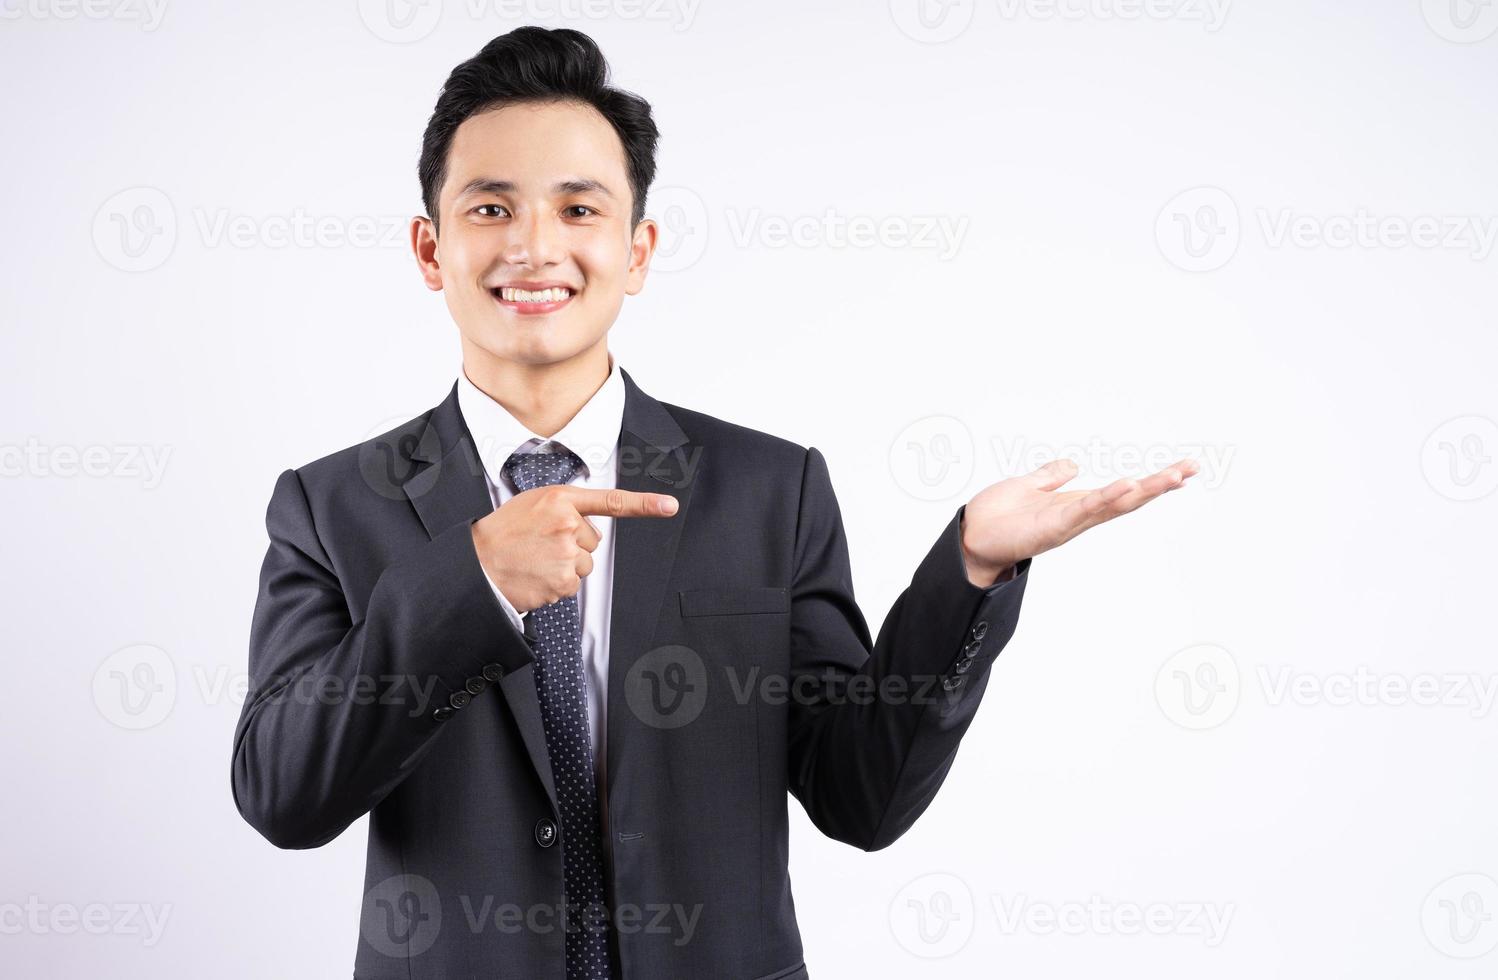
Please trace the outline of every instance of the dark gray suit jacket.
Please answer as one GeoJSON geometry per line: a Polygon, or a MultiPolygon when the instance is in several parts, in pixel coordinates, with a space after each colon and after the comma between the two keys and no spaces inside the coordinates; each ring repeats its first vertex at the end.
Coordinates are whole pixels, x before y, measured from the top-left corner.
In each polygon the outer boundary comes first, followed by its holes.
{"type": "MultiPolygon", "coordinates": [[[[618,980],[805,978],[788,869],[788,790],[825,835],[869,851],[890,845],[934,799],[977,708],[991,664],[1015,631],[1030,559],[1013,580],[980,590],[967,580],[960,550],[960,507],[938,536],[873,641],[853,595],[848,547],[826,462],[818,450],[657,401],[623,374],[627,394],[619,452],[620,487],[673,494],[681,506],[672,518],[616,521],[606,741],[609,889],[618,980]]],[[[563,871],[559,821],[531,664],[534,635],[517,632],[493,595],[475,554],[468,525],[493,509],[454,388],[443,404],[389,433],[280,475],[267,511],[269,538],[249,644],[250,688],[234,738],[231,787],[242,817],[278,848],[317,848],[369,813],[365,898],[355,961],[357,978],[563,978],[563,871]]]]}

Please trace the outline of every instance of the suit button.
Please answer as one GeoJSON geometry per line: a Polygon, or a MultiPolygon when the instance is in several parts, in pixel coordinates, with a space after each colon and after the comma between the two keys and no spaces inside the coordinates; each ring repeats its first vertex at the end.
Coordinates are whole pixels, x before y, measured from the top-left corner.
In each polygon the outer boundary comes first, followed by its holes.
{"type": "Polygon", "coordinates": [[[985,621],[980,621],[972,627],[971,634],[974,640],[980,640],[986,635],[988,628],[988,623],[985,621]]]}
{"type": "Polygon", "coordinates": [[[542,848],[550,848],[557,840],[557,827],[554,821],[548,818],[543,818],[536,823],[534,831],[536,841],[542,848]]]}
{"type": "Polygon", "coordinates": [[[958,689],[965,682],[965,678],[961,676],[953,676],[945,679],[943,683],[944,690],[951,691],[958,689]]]}
{"type": "Polygon", "coordinates": [[[465,690],[453,691],[449,698],[449,703],[452,708],[456,709],[460,709],[468,705],[471,700],[471,695],[465,690]]]}
{"type": "Polygon", "coordinates": [[[444,705],[439,707],[434,710],[432,715],[433,719],[439,722],[445,721],[452,717],[455,711],[452,707],[444,705]]]}
{"type": "Polygon", "coordinates": [[[973,659],[981,649],[981,643],[975,640],[964,647],[961,654],[964,658],[973,659]]]}
{"type": "Polygon", "coordinates": [[[471,695],[476,696],[482,693],[488,685],[488,681],[481,677],[471,677],[465,683],[465,689],[471,695]]]}
{"type": "Polygon", "coordinates": [[[972,660],[968,659],[962,659],[957,662],[954,667],[955,673],[960,675],[968,672],[972,665],[972,660]]]}
{"type": "Polygon", "coordinates": [[[482,671],[482,675],[485,680],[492,683],[497,683],[502,679],[504,671],[502,665],[496,664],[490,664],[483,667],[482,671]]]}

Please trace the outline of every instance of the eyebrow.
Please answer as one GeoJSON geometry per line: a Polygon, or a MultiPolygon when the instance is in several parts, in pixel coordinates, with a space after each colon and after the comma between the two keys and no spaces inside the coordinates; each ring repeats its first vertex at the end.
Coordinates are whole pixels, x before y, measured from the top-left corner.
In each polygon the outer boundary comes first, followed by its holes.
{"type": "MultiPolygon", "coordinates": [[[[612,199],[615,195],[601,182],[591,178],[572,178],[557,182],[553,187],[553,193],[558,195],[579,194],[592,192],[601,194],[612,199]]],[[[492,178],[476,178],[464,186],[457,196],[461,198],[477,194],[497,194],[512,193],[517,189],[515,183],[511,181],[492,178]]]]}

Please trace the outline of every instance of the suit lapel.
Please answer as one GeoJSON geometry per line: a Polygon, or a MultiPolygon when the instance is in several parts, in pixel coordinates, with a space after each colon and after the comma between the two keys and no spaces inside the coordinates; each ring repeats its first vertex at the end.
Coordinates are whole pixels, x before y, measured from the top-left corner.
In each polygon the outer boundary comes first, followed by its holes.
{"type": "Polygon", "coordinates": [[[618,486],[624,490],[670,494],[678,500],[678,512],[670,518],[631,518],[614,521],[615,533],[607,695],[606,783],[611,801],[622,756],[628,749],[632,714],[626,696],[629,669],[647,652],[670,578],[682,529],[688,517],[693,481],[702,447],[693,446],[671,415],[658,401],[641,391],[621,368],[626,387],[626,399],[619,451],[618,486]]]}
{"type": "MultiPolygon", "coordinates": [[[[620,754],[627,748],[629,707],[625,699],[626,678],[632,665],[644,654],[653,635],[674,561],[681,530],[686,520],[701,448],[689,443],[683,431],[662,404],[641,390],[621,367],[626,393],[618,453],[618,486],[625,490],[672,494],[680,506],[673,517],[620,519],[614,522],[613,589],[609,643],[606,772],[618,773],[620,754]]],[[[493,509],[482,465],[459,409],[456,384],[446,399],[422,422],[411,427],[414,443],[407,443],[413,470],[401,486],[431,538],[456,524],[480,518],[493,509]]],[[[532,764],[554,808],[557,804],[533,672],[530,666],[507,674],[499,683],[532,764]]],[[[527,637],[534,643],[534,631],[526,619],[527,637]]]]}
{"type": "Polygon", "coordinates": [[[417,468],[401,485],[431,538],[456,524],[484,516],[494,508],[472,439],[463,423],[457,401],[456,384],[447,399],[431,412],[410,454],[417,468]]]}
{"type": "MultiPolygon", "coordinates": [[[[430,465],[416,472],[404,485],[408,497],[431,538],[454,525],[483,517],[494,509],[480,459],[458,405],[456,384],[447,399],[431,413],[430,423],[418,442],[413,458],[430,465]]],[[[498,684],[517,726],[532,765],[555,810],[557,802],[532,666],[507,673],[498,684]]],[[[534,645],[535,635],[530,619],[524,620],[528,641],[534,645]]]]}

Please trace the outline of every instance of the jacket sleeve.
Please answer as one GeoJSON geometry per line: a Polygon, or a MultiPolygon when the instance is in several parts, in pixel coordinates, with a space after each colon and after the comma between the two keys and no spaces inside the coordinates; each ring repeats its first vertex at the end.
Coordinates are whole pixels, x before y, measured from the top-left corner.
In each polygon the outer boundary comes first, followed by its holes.
{"type": "Polygon", "coordinates": [[[791,617],[791,718],[789,772],[791,789],[817,827],[828,836],[870,851],[888,846],[908,830],[933,799],[953,761],[960,740],[974,717],[991,665],[1015,630],[1031,559],[1016,564],[1013,576],[984,590],[968,581],[959,543],[964,504],[950,520],[890,610],[874,644],[853,595],[848,546],[825,460],[813,447],[807,453],[797,531],[791,617]]]}
{"type": "Polygon", "coordinates": [[[458,523],[382,571],[371,591],[362,618],[354,623],[332,562],[321,544],[298,474],[290,469],[279,477],[266,516],[269,545],[261,570],[249,647],[249,687],[234,737],[231,780],[235,805],[248,823],[279,848],[310,848],[329,842],[391,792],[432,749],[446,724],[461,724],[469,684],[481,688],[531,661],[529,639],[516,631],[492,593],[473,546],[469,522],[458,523]]]}

